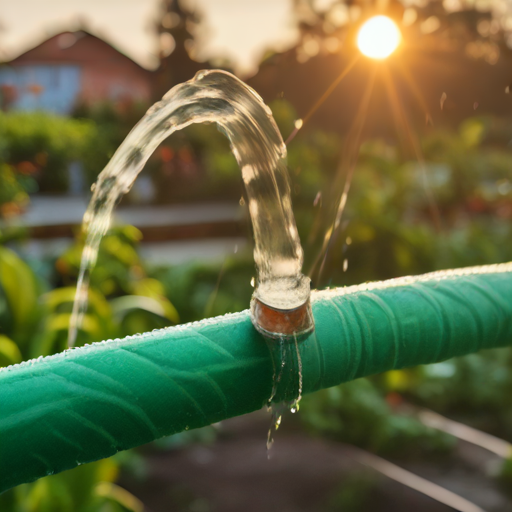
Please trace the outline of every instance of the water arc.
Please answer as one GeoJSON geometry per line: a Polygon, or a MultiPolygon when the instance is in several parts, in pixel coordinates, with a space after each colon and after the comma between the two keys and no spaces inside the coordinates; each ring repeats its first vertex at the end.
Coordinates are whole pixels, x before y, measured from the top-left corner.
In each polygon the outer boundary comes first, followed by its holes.
{"type": "Polygon", "coordinates": [[[297,307],[302,315],[298,325],[312,325],[309,304],[309,278],[302,275],[303,253],[292,209],[289,183],[286,165],[286,148],[269,108],[255,91],[229,73],[217,70],[199,71],[192,80],[174,87],[158,102],[154,105],[131,131],[100,175],[93,188],[93,195],[84,217],[84,228],[87,233],[69,332],[69,346],[73,345],[86,308],[89,276],[95,264],[100,243],[109,226],[114,208],[124,194],[128,192],[147,161],[159,144],[173,133],[195,123],[216,123],[229,140],[232,151],[240,167],[248,199],[248,205],[255,239],[254,256],[258,277],[253,299],[255,326],[268,310],[272,314],[291,311],[295,313],[288,318],[293,330],[297,325],[297,307]]]}

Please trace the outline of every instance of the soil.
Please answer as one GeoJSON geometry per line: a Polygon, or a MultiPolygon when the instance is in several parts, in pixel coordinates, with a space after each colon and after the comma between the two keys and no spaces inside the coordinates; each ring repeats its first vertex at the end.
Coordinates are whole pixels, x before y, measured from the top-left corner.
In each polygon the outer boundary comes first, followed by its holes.
{"type": "MultiPolygon", "coordinates": [[[[161,451],[149,446],[142,449],[149,469],[143,481],[126,474],[119,483],[143,501],[146,512],[361,512],[369,511],[392,512],[401,511],[428,512],[448,512],[452,509],[416,491],[383,476],[357,462],[358,449],[344,444],[312,438],[298,429],[293,421],[284,421],[276,436],[270,459],[267,457],[266,436],[270,418],[265,412],[260,412],[223,422],[217,440],[210,444],[196,444],[183,448],[161,451]]],[[[512,510],[512,502],[502,491],[492,474],[499,466],[499,459],[483,449],[461,442],[453,456],[442,462],[417,461],[410,463],[393,461],[398,465],[413,472],[458,494],[478,505],[488,512],[508,512],[512,510]]]]}

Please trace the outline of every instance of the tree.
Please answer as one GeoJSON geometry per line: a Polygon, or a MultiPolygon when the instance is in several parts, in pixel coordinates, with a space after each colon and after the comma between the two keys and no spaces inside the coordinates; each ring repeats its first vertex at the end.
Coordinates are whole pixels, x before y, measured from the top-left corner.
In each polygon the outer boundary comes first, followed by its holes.
{"type": "Polygon", "coordinates": [[[388,89],[399,99],[399,108],[406,112],[412,126],[421,131],[432,124],[455,126],[468,117],[476,114],[506,116],[512,112],[508,87],[511,83],[512,52],[507,43],[512,43],[512,23],[506,24],[508,13],[502,14],[490,3],[487,10],[477,9],[465,0],[426,0],[421,6],[394,0],[337,0],[331,1],[295,0],[294,9],[299,35],[298,43],[285,53],[269,55],[249,83],[268,101],[282,96],[293,104],[300,118],[304,118],[332,84],[337,84],[312,117],[308,124],[346,134],[359,116],[358,111],[362,93],[376,68],[388,70],[392,80],[384,80],[382,70],[377,74],[364,131],[375,136],[394,137],[392,108],[397,108],[397,101],[391,102],[388,89]],[[356,36],[360,26],[370,17],[381,13],[394,19],[403,34],[402,45],[381,67],[368,59],[360,58],[356,45],[356,36]]]}
{"type": "Polygon", "coordinates": [[[449,46],[452,51],[455,45],[469,56],[476,59],[483,59],[491,64],[496,63],[502,53],[508,50],[507,45],[512,45],[512,13],[502,9],[497,0],[491,0],[484,10],[468,0],[449,0],[445,1],[429,0],[414,5],[408,2],[396,0],[335,0],[321,9],[314,0],[294,0],[294,10],[301,37],[296,51],[299,62],[304,62],[325,49],[335,51],[343,44],[350,42],[350,33],[355,32],[364,20],[375,14],[383,14],[395,20],[408,34],[416,39],[415,44],[441,48],[449,46]]]}
{"type": "Polygon", "coordinates": [[[162,11],[157,26],[157,31],[159,35],[159,52],[160,66],[158,72],[158,79],[157,94],[160,96],[173,86],[193,78],[196,72],[209,66],[196,60],[196,37],[197,29],[202,19],[198,12],[187,7],[182,0],[162,0],[162,11]]]}

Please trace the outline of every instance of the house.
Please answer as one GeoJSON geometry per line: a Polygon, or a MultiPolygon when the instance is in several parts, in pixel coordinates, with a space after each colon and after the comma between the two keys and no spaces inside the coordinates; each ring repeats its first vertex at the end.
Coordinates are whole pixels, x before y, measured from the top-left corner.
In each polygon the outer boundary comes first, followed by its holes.
{"type": "Polygon", "coordinates": [[[0,100],[2,108],[25,110],[44,110],[61,114],[69,114],[77,104],[89,104],[100,101],[109,101],[129,100],[149,103],[152,97],[152,72],[143,68],[128,57],[103,40],[84,30],[73,32],[62,32],[48,39],[9,62],[0,65],[0,100]]]}

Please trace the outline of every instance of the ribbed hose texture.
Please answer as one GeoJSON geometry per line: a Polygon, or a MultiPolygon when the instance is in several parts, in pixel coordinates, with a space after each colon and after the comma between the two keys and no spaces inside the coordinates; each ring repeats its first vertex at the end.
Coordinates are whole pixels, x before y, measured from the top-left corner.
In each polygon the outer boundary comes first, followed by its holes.
{"type": "MultiPolygon", "coordinates": [[[[211,424],[227,418],[251,412],[265,405],[272,391],[273,367],[268,345],[252,326],[249,313],[245,312],[78,348],[6,368],[0,370],[0,490],[97,460],[170,434],[211,424]]],[[[487,348],[504,346],[512,343],[512,263],[444,272],[313,293],[312,302],[316,328],[315,333],[299,343],[303,367],[303,391],[307,393],[387,370],[432,363],[487,348]]]]}

